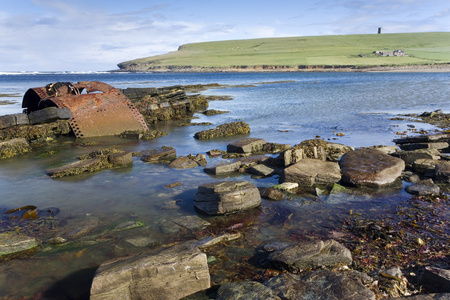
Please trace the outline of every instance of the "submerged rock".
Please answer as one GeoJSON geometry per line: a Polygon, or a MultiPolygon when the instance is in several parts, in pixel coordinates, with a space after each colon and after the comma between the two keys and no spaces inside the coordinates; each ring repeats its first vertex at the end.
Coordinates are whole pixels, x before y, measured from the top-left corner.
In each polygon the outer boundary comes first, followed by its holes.
{"type": "Polygon", "coordinates": [[[432,179],[426,179],[428,180],[423,180],[406,187],[405,190],[409,193],[415,195],[423,196],[426,195],[438,195],[440,191],[440,190],[439,186],[435,185],[432,179]]]}
{"type": "Polygon", "coordinates": [[[92,283],[90,300],[111,299],[179,299],[210,287],[210,277],[207,262],[207,256],[197,248],[183,244],[160,250],[157,252],[139,254],[134,256],[117,259],[103,263],[98,269],[92,283]]]}
{"type": "Polygon", "coordinates": [[[398,158],[386,154],[380,151],[372,149],[362,149],[348,152],[342,157],[339,163],[342,170],[342,182],[359,187],[369,186],[367,187],[378,187],[394,183],[397,178],[401,176],[402,172],[405,168],[405,162],[398,158]]]}
{"type": "Polygon", "coordinates": [[[40,242],[36,238],[28,236],[23,234],[9,233],[0,233],[0,256],[8,255],[32,249],[40,245],[40,242]]]}
{"type": "Polygon", "coordinates": [[[255,186],[246,181],[224,181],[218,182],[204,184],[198,187],[198,192],[194,196],[194,206],[200,210],[210,215],[220,215],[232,213],[248,209],[254,208],[259,206],[261,202],[259,191],[255,186]]]}
{"type": "Polygon", "coordinates": [[[317,270],[319,271],[310,272],[301,277],[288,273],[283,273],[265,282],[264,285],[271,288],[274,293],[282,299],[291,300],[303,300],[316,299],[339,300],[343,299],[350,300],[376,300],[375,295],[367,286],[373,281],[368,275],[356,271],[342,272],[335,273],[329,270],[317,270]]]}
{"type": "Polygon", "coordinates": [[[55,168],[47,169],[46,174],[54,178],[58,178],[67,176],[71,176],[81,174],[86,172],[90,173],[91,172],[96,172],[107,168],[110,166],[105,166],[104,160],[100,158],[90,158],[92,159],[83,160],[71,163],[55,168]]]}
{"type": "Polygon", "coordinates": [[[219,289],[217,293],[217,300],[245,299],[257,299],[278,300],[282,299],[273,293],[272,289],[266,286],[261,283],[253,281],[244,281],[242,282],[229,282],[222,285],[219,289]]]}
{"type": "Polygon", "coordinates": [[[268,256],[270,264],[282,270],[288,270],[294,272],[299,272],[305,269],[322,267],[323,266],[332,266],[338,264],[350,264],[352,261],[352,257],[350,251],[342,245],[334,240],[319,241],[307,242],[306,241],[295,244],[289,245],[286,247],[275,251],[268,256]]]}

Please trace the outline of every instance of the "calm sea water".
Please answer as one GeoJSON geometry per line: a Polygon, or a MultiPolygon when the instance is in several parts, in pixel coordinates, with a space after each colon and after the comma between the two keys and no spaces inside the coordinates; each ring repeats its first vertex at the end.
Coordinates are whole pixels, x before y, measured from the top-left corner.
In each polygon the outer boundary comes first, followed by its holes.
{"type": "MultiPolygon", "coordinates": [[[[179,85],[219,83],[228,87],[201,92],[208,95],[231,95],[234,101],[210,101],[210,109],[226,110],[230,113],[208,117],[198,113],[194,122],[213,122],[211,126],[176,127],[169,123],[160,125],[169,135],[152,141],[137,142],[115,138],[98,138],[93,146],[79,147],[72,138],[64,138],[23,157],[0,161],[0,211],[33,204],[39,208],[56,207],[61,211],[57,218],[63,221],[97,218],[100,224],[85,241],[89,244],[58,252],[45,242],[39,251],[31,257],[0,262],[0,297],[24,298],[38,298],[44,295],[59,295],[61,299],[80,299],[86,295],[96,267],[105,260],[141,251],[149,247],[139,248],[126,243],[127,238],[148,237],[160,245],[187,238],[164,230],[166,221],[189,215],[199,215],[193,208],[192,199],[198,185],[220,179],[208,175],[200,168],[185,170],[173,170],[164,165],[146,164],[135,158],[133,167],[56,180],[45,175],[45,169],[73,161],[75,156],[101,148],[112,146],[133,151],[158,148],[165,145],[174,147],[179,155],[204,153],[212,149],[226,149],[226,145],[237,137],[207,141],[198,141],[193,138],[194,133],[228,122],[243,120],[251,126],[251,134],[246,136],[262,138],[269,142],[296,144],[316,136],[355,147],[377,145],[393,145],[392,139],[397,137],[396,132],[403,131],[413,126],[431,130],[429,125],[407,121],[393,121],[388,119],[398,114],[417,113],[439,109],[449,113],[450,77],[448,73],[261,73],[149,74],[129,73],[61,74],[4,74],[0,75],[0,100],[16,101],[15,105],[0,105],[0,115],[21,112],[21,98],[28,88],[44,86],[51,82],[96,80],[105,82],[119,88],[136,87],[157,87],[179,85]],[[121,222],[136,219],[143,220],[145,227],[120,233],[107,233],[121,222]],[[181,181],[181,186],[167,189],[164,185],[181,181]],[[77,282],[78,288],[67,289],[69,280],[77,282]],[[335,133],[344,133],[338,138],[335,133]]],[[[232,225],[246,220],[253,225],[246,227],[246,244],[252,245],[265,240],[287,237],[294,230],[312,234],[324,233],[337,222],[339,215],[348,210],[349,199],[335,199],[331,201],[314,201],[306,196],[275,203],[264,200],[261,209],[244,216],[224,217],[232,225]],[[288,226],[275,220],[273,213],[277,209],[293,215],[288,226]]],[[[351,199],[355,208],[370,213],[385,213],[387,207],[408,196],[400,189],[381,192],[375,196],[351,199]]],[[[278,183],[278,178],[257,179],[246,175],[236,175],[230,180],[247,180],[258,186],[268,186],[278,183]]],[[[220,159],[209,159],[209,165],[214,165],[220,159]]],[[[214,223],[218,218],[201,217],[214,223]]]]}

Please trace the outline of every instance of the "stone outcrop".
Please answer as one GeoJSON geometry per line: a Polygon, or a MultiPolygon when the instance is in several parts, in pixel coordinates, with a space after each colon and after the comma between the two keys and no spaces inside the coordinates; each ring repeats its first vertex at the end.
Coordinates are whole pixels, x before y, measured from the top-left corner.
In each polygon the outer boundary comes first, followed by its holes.
{"type": "Polygon", "coordinates": [[[352,261],[352,257],[350,251],[342,245],[334,240],[321,241],[308,242],[300,242],[296,244],[288,245],[284,245],[269,254],[268,260],[271,265],[281,270],[287,270],[293,272],[300,272],[306,269],[316,268],[324,266],[332,266],[338,264],[350,264],[352,261]]]}
{"type": "Polygon", "coordinates": [[[114,260],[103,263],[98,269],[92,283],[90,300],[109,299],[179,299],[210,287],[210,278],[206,254],[202,253],[198,248],[183,244],[151,253],[144,253],[137,255],[114,260]]]}
{"type": "Polygon", "coordinates": [[[123,89],[122,91],[135,106],[144,117],[148,124],[153,124],[161,121],[191,118],[195,111],[208,108],[208,103],[206,97],[199,95],[187,95],[183,86],[173,86],[172,87],[152,88],[131,88],[123,89]]]}
{"type": "Polygon", "coordinates": [[[291,166],[286,168],[280,179],[281,182],[293,182],[297,183],[301,186],[306,187],[311,187],[315,185],[331,185],[335,183],[340,181],[341,177],[340,169],[338,164],[334,162],[324,161],[316,159],[311,159],[307,158],[299,161],[291,166]]]}
{"type": "Polygon", "coordinates": [[[210,139],[241,134],[246,134],[250,133],[250,129],[249,125],[242,121],[228,123],[220,125],[215,128],[198,132],[193,136],[197,139],[210,139]]]}
{"type": "Polygon", "coordinates": [[[405,168],[405,164],[403,160],[386,154],[380,151],[372,149],[359,149],[361,150],[350,151],[343,155],[339,163],[342,171],[342,182],[348,184],[360,187],[368,186],[369,187],[378,187],[391,184],[401,175],[401,173],[405,168]]]}
{"type": "Polygon", "coordinates": [[[221,182],[217,182],[205,184],[198,187],[198,191],[194,196],[194,206],[198,209],[210,215],[220,215],[232,213],[257,207],[261,204],[261,199],[258,188],[246,181],[223,181],[221,182]]]}

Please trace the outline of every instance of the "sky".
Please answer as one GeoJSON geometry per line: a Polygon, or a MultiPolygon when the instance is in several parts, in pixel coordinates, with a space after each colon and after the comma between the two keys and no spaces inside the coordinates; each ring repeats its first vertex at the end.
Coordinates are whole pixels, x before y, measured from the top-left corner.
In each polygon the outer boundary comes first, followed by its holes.
{"type": "Polygon", "coordinates": [[[176,51],[180,45],[197,42],[274,37],[362,34],[375,34],[380,26],[383,33],[428,32],[450,32],[450,2],[446,0],[308,0],[229,0],[225,1],[207,0],[132,0],[123,1],[99,0],[0,0],[0,71],[105,71],[117,69],[117,64],[124,61],[176,51]]]}

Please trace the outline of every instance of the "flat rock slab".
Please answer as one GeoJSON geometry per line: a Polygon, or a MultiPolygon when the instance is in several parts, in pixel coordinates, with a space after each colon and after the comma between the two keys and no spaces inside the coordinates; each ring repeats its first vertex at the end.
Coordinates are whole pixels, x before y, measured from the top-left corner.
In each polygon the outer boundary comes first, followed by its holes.
{"type": "Polygon", "coordinates": [[[261,176],[268,176],[272,175],[275,171],[275,170],[269,167],[262,164],[257,164],[249,168],[249,172],[256,175],[261,176]]]}
{"type": "Polygon", "coordinates": [[[177,158],[169,164],[169,167],[177,169],[182,169],[193,168],[198,167],[198,166],[197,162],[194,161],[185,156],[181,156],[177,158]]]}
{"type": "Polygon", "coordinates": [[[179,299],[210,287],[210,277],[207,262],[207,256],[197,248],[182,243],[182,245],[178,245],[152,253],[144,253],[129,257],[114,260],[103,263],[98,269],[91,286],[91,300],[130,299],[179,299]]]}
{"type": "Polygon", "coordinates": [[[339,300],[343,299],[350,300],[376,300],[375,294],[367,287],[374,281],[368,275],[353,270],[348,272],[333,272],[329,270],[317,270],[319,271],[310,272],[301,277],[288,273],[283,273],[265,282],[264,285],[271,288],[274,294],[278,296],[282,299],[294,300],[326,299],[329,300],[339,300]]]}
{"type": "Polygon", "coordinates": [[[306,158],[299,161],[293,165],[285,169],[282,178],[282,182],[293,182],[297,183],[301,186],[311,187],[315,185],[331,185],[337,182],[339,182],[341,178],[341,174],[339,166],[337,163],[315,159],[306,158]]]}
{"type": "Polygon", "coordinates": [[[342,170],[342,182],[359,187],[378,187],[391,184],[400,176],[405,167],[405,162],[401,159],[386,154],[380,151],[373,149],[360,149],[362,150],[351,151],[344,154],[339,163],[342,170]]]}
{"type": "Polygon", "coordinates": [[[226,162],[220,163],[212,167],[210,167],[204,168],[204,172],[210,174],[217,175],[221,175],[230,173],[238,171],[242,164],[242,162],[238,161],[234,162],[226,162]]]}
{"type": "Polygon", "coordinates": [[[438,195],[440,191],[440,188],[431,180],[433,179],[426,179],[428,180],[423,180],[406,187],[405,190],[409,193],[415,195],[423,196],[428,195],[438,195]]]}
{"type": "Polygon", "coordinates": [[[155,149],[147,150],[143,151],[138,154],[142,161],[146,162],[155,163],[169,163],[176,159],[176,150],[172,147],[163,147],[160,149],[155,149]]]}
{"type": "Polygon", "coordinates": [[[406,165],[410,165],[412,164],[419,159],[426,159],[439,160],[440,158],[440,154],[438,150],[436,149],[418,149],[420,150],[408,151],[399,151],[395,153],[393,153],[393,156],[398,157],[404,160],[406,165]]]}
{"type": "Polygon", "coordinates": [[[249,153],[262,151],[263,147],[264,146],[266,142],[264,139],[254,138],[249,138],[233,142],[227,145],[227,152],[238,153],[249,153]]]}
{"type": "Polygon", "coordinates": [[[13,233],[0,233],[0,256],[12,254],[24,251],[29,250],[36,247],[40,244],[36,238],[30,237],[26,235],[13,233]]]}
{"type": "Polygon", "coordinates": [[[83,160],[68,164],[55,168],[47,169],[46,174],[54,178],[58,178],[60,177],[77,175],[86,172],[94,172],[99,171],[105,169],[104,161],[100,158],[93,158],[91,159],[83,160]]]}
{"type": "Polygon", "coordinates": [[[28,116],[30,124],[34,124],[45,123],[53,122],[60,119],[66,120],[72,117],[72,114],[70,108],[49,107],[44,109],[38,110],[31,112],[28,116]]]}
{"type": "Polygon", "coordinates": [[[217,182],[205,184],[198,187],[198,192],[194,196],[194,206],[198,209],[210,215],[220,215],[232,213],[257,207],[261,204],[261,199],[258,188],[246,181],[223,181],[221,182],[217,182]]]}
{"type": "Polygon", "coordinates": [[[322,241],[318,241],[308,242],[301,242],[297,244],[289,245],[287,247],[276,250],[268,256],[270,263],[281,270],[288,270],[294,272],[299,272],[308,268],[315,268],[323,266],[332,266],[338,264],[349,264],[353,261],[349,250],[335,240],[330,240],[322,241]]]}

